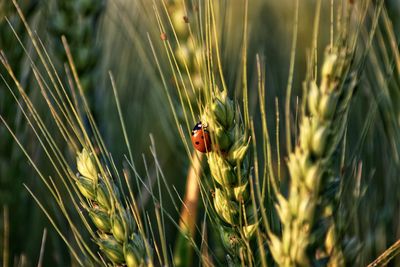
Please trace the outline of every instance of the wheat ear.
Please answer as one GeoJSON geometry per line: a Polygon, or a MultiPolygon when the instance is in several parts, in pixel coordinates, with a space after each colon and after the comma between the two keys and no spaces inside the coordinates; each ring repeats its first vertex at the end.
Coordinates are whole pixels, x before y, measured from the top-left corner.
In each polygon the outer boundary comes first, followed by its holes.
{"type": "Polygon", "coordinates": [[[336,177],[332,169],[332,162],[334,162],[334,153],[337,149],[342,139],[347,122],[347,113],[352,93],[355,86],[355,78],[348,73],[352,58],[352,54],[347,47],[340,45],[328,50],[322,67],[321,80],[318,87],[316,79],[311,79],[305,83],[306,96],[304,103],[304,111],[301,121],[299,137],[299,142],[290,156],[287,163],[291,178],[288,199],[284,198],[281,194],[277,194],[278,200],[277,210],[282,224],[282,237],[278,238],[275,234],[270,233],[270,250],[276,262],[281,266],[312,266],[318,261],[317,253],[318,249],[323,249],[326,236],[329,227],[332,215],[331,203],[328,199],[329,190],[335,191],[336,177]]]}
{"type": "Polygon", "coordinates": [[[249,181],[249,159],[248,155],[249,141],[249,136],[241,123],[233,102],[227,95],[227,91],[220,91],[216,89],[214,99],[207,108],[203,119],[203,123],[211,133],[214,145],[213,150],[208,153],[208,162],[214,186],[213,201],[214,210],[218,217],[217,221],[223,244],[235,263],[249,263],[252,259],[251,253],[247,247],[248,242],[253,235],[258,225],[255,218],[250,198],[249,181]]]}
{"type": "Polygon", "coordinates": [[[119,191],[111,177],[105,177],[99,172],[100,168],[97,165],[94,156],[85,149],[77,155],[77,168],[79,172],[76,178],[76,184],[80,192],[87,200],[87,204],[83,204],[97,230],[97,237],[95,240],[101,250],[113,264],[120,265],[122,264],[130,267],[146,265],[146,253],[144,241],[140,234],[135,233],[135,220],[130,209],[124,207],[119,191]]]}
{"type": "Polygon", "coordinates": [[[100,16],[105,6],[105,0],[78,0],[74,1],[66,0],[61,0],[54,3],[54,10],[50,14],[51,19],[50,30],[54,37],[55,45],[55,51],[60,60],[66,61],[64,48],[61,42],[60,36],[65,36],[68,41],[77,71],[80,78],[80,82],[83,89],[90,92],[96,87],[97,80],[95,74],[96,68],[99,62],[99,47],[96,43],[97,30],[95,30],[99,23],[100,16]]]}

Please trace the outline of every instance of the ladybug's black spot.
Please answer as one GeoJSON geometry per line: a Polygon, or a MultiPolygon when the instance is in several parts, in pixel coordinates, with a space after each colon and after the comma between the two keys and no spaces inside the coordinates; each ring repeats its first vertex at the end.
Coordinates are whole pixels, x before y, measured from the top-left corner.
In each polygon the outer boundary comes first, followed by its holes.
{"type": "Polygon", "coordinates": [[[200,144],[199,141],[196,141],[195,144],[198,145],[200,144]]]}
{"type": "Polygon", "coordinates": [[[192,137],[194,135],[194,131],[192,131],[191,133],[192,137]]]}
{"type": "Polygon", "coordinates": [[[204,136],[202,134],[201,139],[204,139],[204,136]]]}

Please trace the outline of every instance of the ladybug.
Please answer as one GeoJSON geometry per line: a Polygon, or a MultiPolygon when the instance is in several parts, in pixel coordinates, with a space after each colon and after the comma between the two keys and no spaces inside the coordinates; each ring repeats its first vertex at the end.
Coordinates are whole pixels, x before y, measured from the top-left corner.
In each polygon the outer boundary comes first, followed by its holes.
{"type": "Polygon", "coordinates": [[[194,127],[191,133],[191,137],[192,143],[196,150],[201,151],[199,152],[205,153],[211,151],[211,140],[209,132],[205,129],[201,122],[198,122],[194,127]]]}

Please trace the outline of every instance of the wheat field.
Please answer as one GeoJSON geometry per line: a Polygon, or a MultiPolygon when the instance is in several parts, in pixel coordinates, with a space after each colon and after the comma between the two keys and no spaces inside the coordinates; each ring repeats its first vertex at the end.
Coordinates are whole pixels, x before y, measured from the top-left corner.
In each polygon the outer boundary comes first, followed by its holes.
{"type": "Polygon", "coordinates": [[[302,267],[313,266],[400,266],[400,83],[400,2],[395,0],[90,0],[0,0],[0,261],[3,266],[264,266],[302,267]]]}

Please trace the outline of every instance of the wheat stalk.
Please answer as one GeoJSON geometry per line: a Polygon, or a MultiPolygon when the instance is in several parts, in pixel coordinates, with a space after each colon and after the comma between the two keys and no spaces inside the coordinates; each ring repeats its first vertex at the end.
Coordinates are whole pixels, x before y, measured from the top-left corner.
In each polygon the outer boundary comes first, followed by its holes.
{"type": "Polygon", "coordinates": [[[397,240],[397,241],[381,254],[379,257],[369,264],[368,265],[367,267],[372,267],[385,266],[393,259],[398,255],[400,254],[400,240],[397,240]]]}

